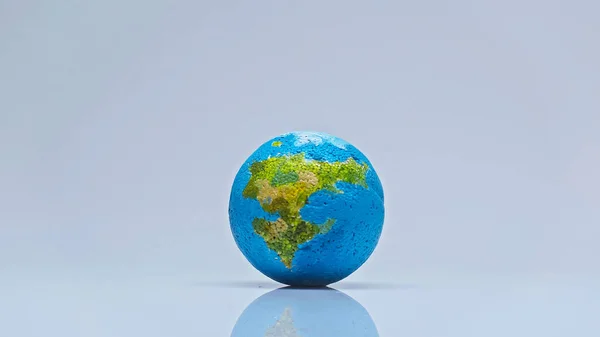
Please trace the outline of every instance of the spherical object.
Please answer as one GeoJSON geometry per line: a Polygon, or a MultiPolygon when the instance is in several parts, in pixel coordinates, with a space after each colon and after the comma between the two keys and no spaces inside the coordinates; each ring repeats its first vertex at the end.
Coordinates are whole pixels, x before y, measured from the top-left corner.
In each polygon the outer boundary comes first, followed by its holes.
{"type": "Polygon", "coordinates": [[[287,336],[291,337],[310,336],[342,336],[346,337],[359,336],[379,337],[376,326],[368,312],[360,303],[340,291],[325,288],[313,290],[283,288],[274,290],[263,295],[251,303],[244,311],[238,319],[231,333],[231,337],[263,336],[287,336]]]}
{"type": "Polygon", "coordinates": [[[384,217],[384,199],[381,183],[369,160],[354,146],[339,138],[327,134],[314,132],[292,132],[272,139],[260,146],[244,163],[235,177],[230,197],[229,210],[230,225],[235,242],[243,254],[254,267],[275,281],[294,286],[322,286],[339,281],[354,272],[367,260],[374,250],[381,234],[384,217]]]}

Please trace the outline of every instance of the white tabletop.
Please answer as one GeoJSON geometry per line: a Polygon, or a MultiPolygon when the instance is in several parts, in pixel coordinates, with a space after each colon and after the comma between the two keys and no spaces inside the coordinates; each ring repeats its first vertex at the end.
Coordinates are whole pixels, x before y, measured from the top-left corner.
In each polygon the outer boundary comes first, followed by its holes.
{"type": "Polygon", "coordinates": [[[335,290],[311,290],[277,289],[284,286],[260,278],[245,280],[207,280],[200,274],[103,273],[88,273],[61,271],[54,274],[22,271],[12,273],[0,283],[0,334],[4,336],[90,336],[230,336],[243,312],[259,320],[245,335],[246,326],[238,324],[237,336],[301,336],[326,337],[331,331],[323,327],[323,317],[309,315],[312,310],[335,316],[336,325],[371,324],[354,321],[362,319],[371,320],[377,329],[365,332],[356,330],[352,336],[599,336],[600,324],[597,319],[600,311],[600,286],[592,278],[551,275],[490,275],[412,274],[397,282],[345,281],[330,286],[349,296],[350,300],[339,300],[339,296],[330,296],[335,290]],[[260,306],[252,306],[253,301],[265,294],[276,291],[278,296],[265,296],[260,306]],[[303,305],[297,305],[303,298],[294,294],[300,292],[313,299],[303,305]],[[287,325],[276,334],[268,328],[277,323],[287,325]],[[263,324],[265,331],[257,331],[256,326],[263,324]]]}

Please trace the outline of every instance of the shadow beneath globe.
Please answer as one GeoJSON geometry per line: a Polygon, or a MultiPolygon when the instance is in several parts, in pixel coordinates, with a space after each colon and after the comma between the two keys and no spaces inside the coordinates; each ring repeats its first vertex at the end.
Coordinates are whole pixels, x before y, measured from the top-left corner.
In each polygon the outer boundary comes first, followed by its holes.
{"type": "Polygon", "coordinates": [[[231,333],[231,337],[264,336],[282,336],[295,337],[311,335],[316,337],[343,336],[347,337],[360,336],[379,336],[376,326],[367,310],[357,301],[348,295],[340,291],[329,287],[311,288],[300,288],[288,286],[273,290],[261,296],[248,305],[238,319],[231,333]]]}
{"type": "Polygon", "coordinates": [[[197,286],[220,288],[243,289],[276,289],[282,286],[281,284],[272,282],[251,282],[253,281],[245,282],[236,282],[227,281],[223,282],[197,282],[192,285],[197,286]]]}
{"type": "Polygon", "coordinates": [[[397,284],[391,283],[369,282],[341,282],[333,284],[329,286],[336,289],[345,290],[390,290],[409,289],[413,289],[419,287],[415,284],[397,284]]]}
{"type": "Polygon", "coordinates": [[[336,290],[387,290],[412,289],[419,287],[415,284],[400,284],[376,282],[340,282],[332,284],[328,286],[308,287],[286,286],[282,287],[282,284],[273,282],[251,282],[199,282],[192,284],[195,286],[200,286],[220,288],[245,289],[295,289],[318,290],[323,289],[336,290]]]}

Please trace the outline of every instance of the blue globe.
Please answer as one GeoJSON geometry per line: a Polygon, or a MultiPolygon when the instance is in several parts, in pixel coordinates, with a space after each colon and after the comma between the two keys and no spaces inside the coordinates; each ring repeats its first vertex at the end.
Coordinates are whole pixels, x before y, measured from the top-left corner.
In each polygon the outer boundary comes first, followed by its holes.
{"type": "Polygon", "coordinates": [[[244,163],[235,177],[230,197],[229,212],[231,230],[236,243],[243,254],[254,267],[273,280],[293,286],[323,286],[339,281],[357,270],[372,254],[380,238],[384,219],[384,196],[380,180],[368,159],[356,147],[341,139],[324,133],[312,132],[293,132],[278,136],[261,145],[244,163]]]}
{"type": "Polygon", "coordinates": [[[239,317],[231,333],[231,337],[262,337],[266,336],[309,337],[329,337],[333,336],[354,337],[375,337],[379,336],[376,326],[368,312],[362,305],[348,295],[336,290],[325,288],[321,288],[313,290],[284,288],[274,290],[263,295],[251,303],[239,317]]]}

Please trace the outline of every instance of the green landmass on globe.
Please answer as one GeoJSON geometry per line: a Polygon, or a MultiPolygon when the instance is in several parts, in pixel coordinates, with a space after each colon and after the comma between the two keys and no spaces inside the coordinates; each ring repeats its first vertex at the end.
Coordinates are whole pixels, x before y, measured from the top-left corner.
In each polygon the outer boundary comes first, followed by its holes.
{"type": "MultiPolygon", "coordinates": [[[[334,193],[343,193],[334,185],[338,182],[343,182],[360,185],[367,188],[366,176],[369,166],[365,163],[360,164],[351,157],[343,162],[329,162],[306,159],[304,153],[299,154],[271,157],[265,160],[255,162],[250,165],[251,178],[243,191],[243,197],[256,199],[265,211],[271,214],[279,214],[279,218],[274,221],[269,221],[262,218],[255,218],[252,223],[254,231],[264,239],[268,247],[276,252],[285,266],[291,269],[293,257],[300,245],[312,239],[318,234],[327,233],[335,223],[336,219],[329,219],[323,224],[315,224],[301,218],[300,210],[306,205],[309,198],[313,193],[324,190],[334,193]]],[[[273,143],[273,146],[281,145],[273,143]]]]}

